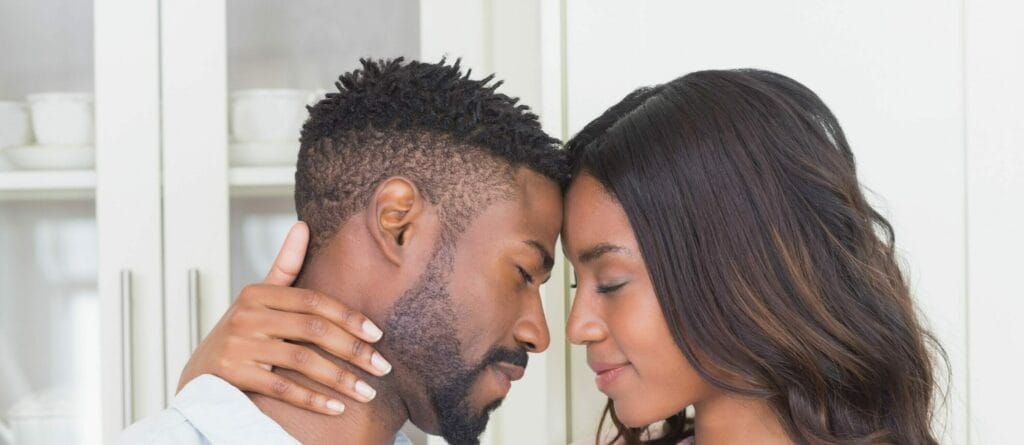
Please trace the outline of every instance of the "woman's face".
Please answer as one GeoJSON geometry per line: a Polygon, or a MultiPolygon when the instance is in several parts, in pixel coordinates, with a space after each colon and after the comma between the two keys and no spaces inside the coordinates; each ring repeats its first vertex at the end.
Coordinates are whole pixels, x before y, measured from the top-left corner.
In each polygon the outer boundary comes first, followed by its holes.
{"type": "Polygon", "coordinates": [[[672,338],[653,287],[632,228],[622,207],[593,176],[583,174],[570,185],[564,205],[563,241],[567,256],[575,267],[577,290],[567,325],[567,335],[574,344],[587,346],[588,365],[594,370],[597,387],[613,401],[617,416],[627,426],[645,426],[681,412],[685,407],[705,398],[713,389],[696,373],[672,338]]]}

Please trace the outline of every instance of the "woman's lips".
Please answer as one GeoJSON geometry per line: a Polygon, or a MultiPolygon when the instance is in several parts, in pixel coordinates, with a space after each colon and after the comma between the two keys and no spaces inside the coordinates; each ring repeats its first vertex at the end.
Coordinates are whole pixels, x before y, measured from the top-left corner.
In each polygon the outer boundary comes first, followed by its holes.
{"type": "Polygon", "coordinates": [[[599,390],[603,392],[611,385],[613,381],[617,379],[628,367],[630,363],[610,364],[591,363],[590,367],[596,373],[595,382],[599,390]]]}

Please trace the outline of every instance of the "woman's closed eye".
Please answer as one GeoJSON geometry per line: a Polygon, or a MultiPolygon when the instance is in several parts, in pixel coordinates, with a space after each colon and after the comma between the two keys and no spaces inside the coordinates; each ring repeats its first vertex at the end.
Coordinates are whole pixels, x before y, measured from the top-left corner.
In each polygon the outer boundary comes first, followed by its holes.
{"type": "Polygon", "coordinates": [[[597,293],[604,294],[608,294],[613,293],[628,284],[628,281],[624,281],[622,282],[613,284],[603,285],[598,285],[597,289],[597,293]]]}

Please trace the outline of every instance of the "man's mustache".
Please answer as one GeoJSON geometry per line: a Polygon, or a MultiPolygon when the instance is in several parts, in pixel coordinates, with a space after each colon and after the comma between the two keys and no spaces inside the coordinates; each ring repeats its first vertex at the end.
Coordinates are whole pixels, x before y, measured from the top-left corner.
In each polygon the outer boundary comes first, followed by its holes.
{"type": "Polygon", "coordinates": [[[498,346],[491,349],[485,356],[478,367],[480,371],[493,364],[501,363],[502,362],[521,367],[525,369],[528,365],[529,357],[527,351],[521,348],[510,348],[498,346]]]}

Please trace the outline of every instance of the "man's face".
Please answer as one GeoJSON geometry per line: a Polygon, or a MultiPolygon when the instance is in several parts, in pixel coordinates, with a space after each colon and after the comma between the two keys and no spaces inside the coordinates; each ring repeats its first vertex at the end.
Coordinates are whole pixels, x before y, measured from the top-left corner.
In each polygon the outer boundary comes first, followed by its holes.
{"type": "Polygon", "coordinates": [[[437,432],[452,444],[477,443],[492,410],[498,406],[508,392],[512,381],[521,377],[527,363],[527,352],[542,352],[549,345],[549,335],[538,288],[550,275],[555,242],[561,226],[561,194],[557,184],[534,172],[521,168],[516,172],[515,197],[492,204],[477,215],[455,242],[440,241],[432,259],[417,282],[397,300],[385,322],[386,341],[389,357],[404,374],[402,384],[406,398],[421,399],[429,412],[423,412],[410,405],[411,420],[425,430],[437,432]]]}

